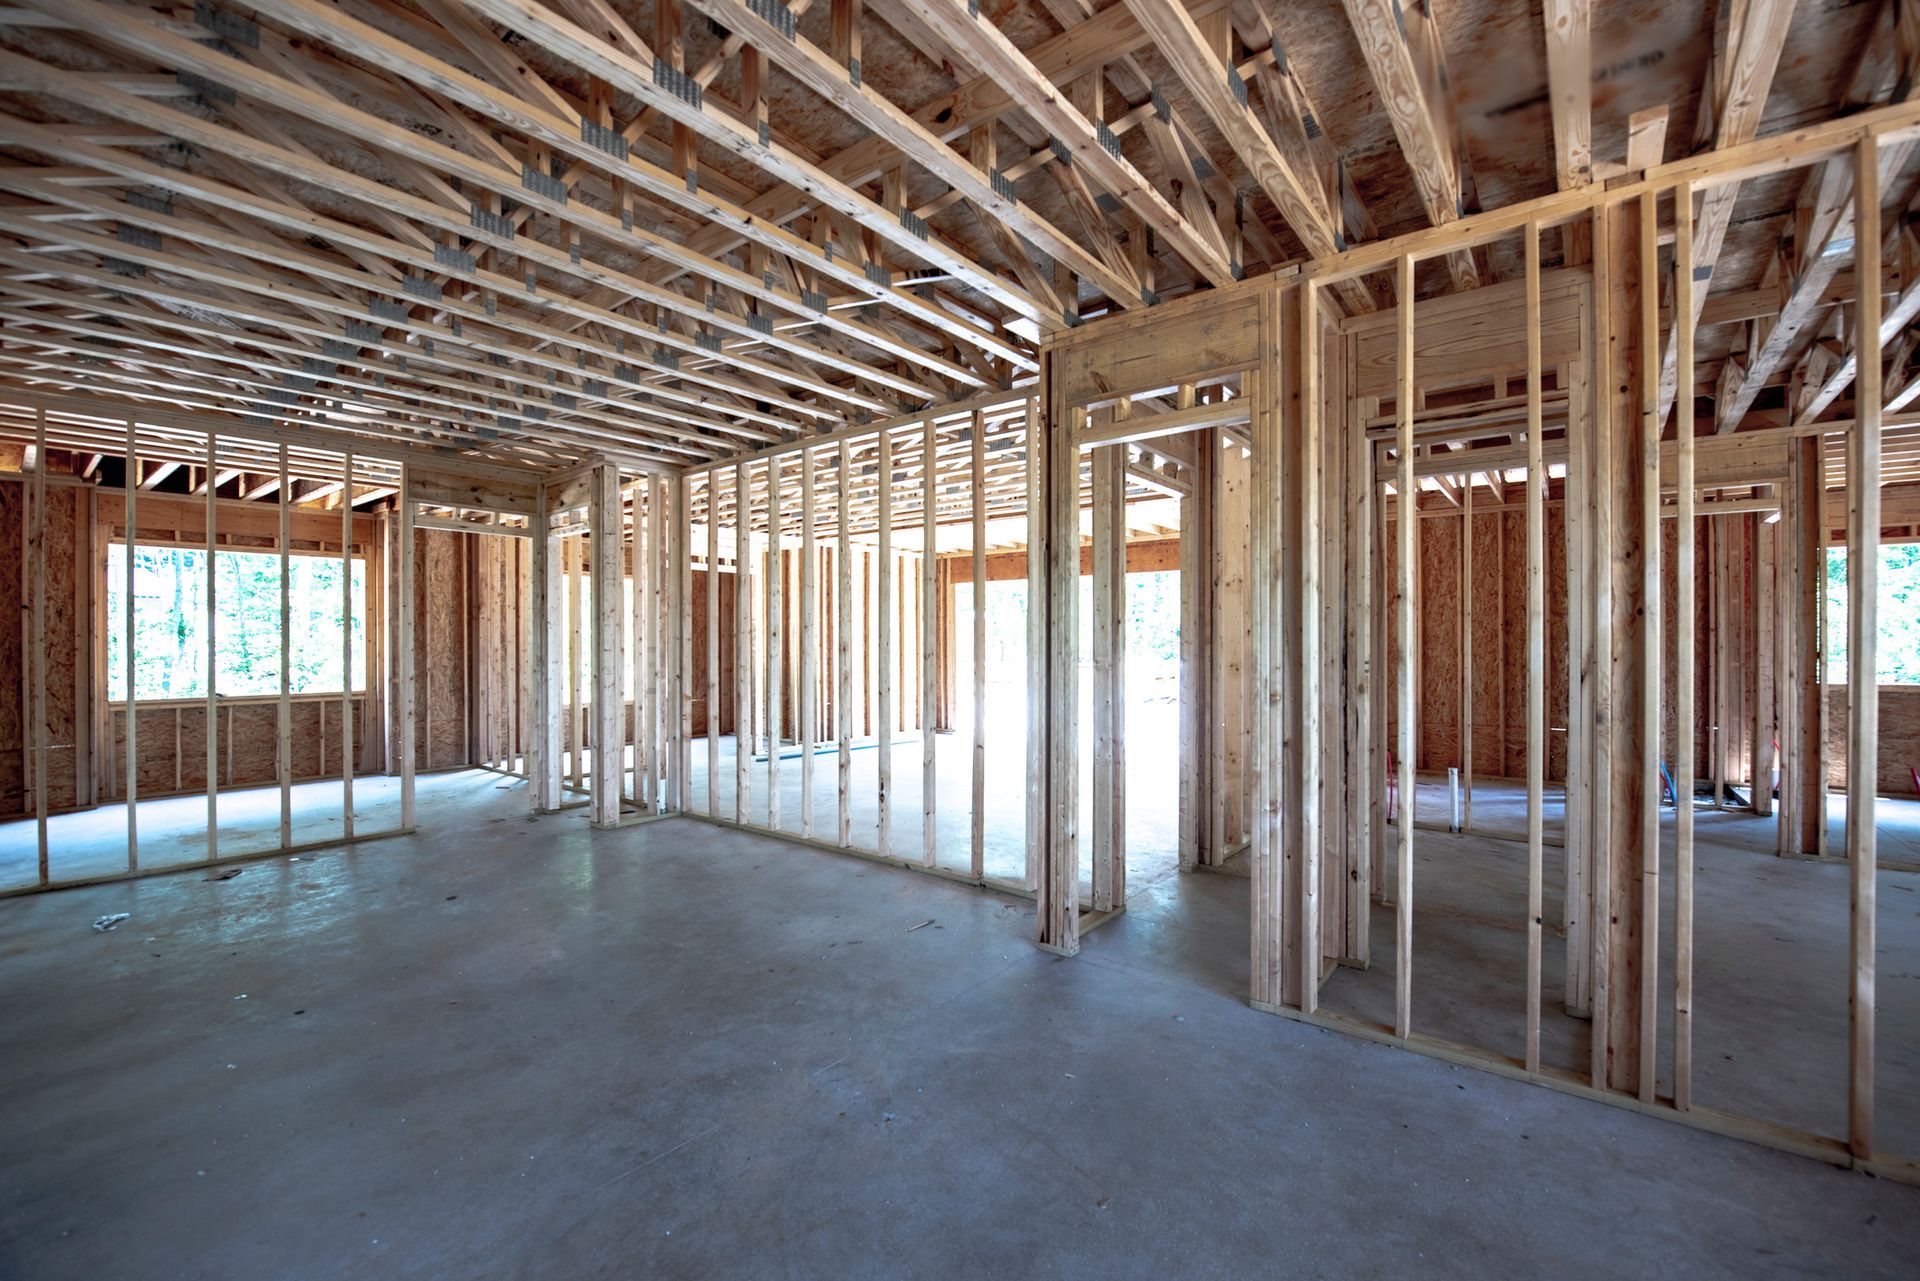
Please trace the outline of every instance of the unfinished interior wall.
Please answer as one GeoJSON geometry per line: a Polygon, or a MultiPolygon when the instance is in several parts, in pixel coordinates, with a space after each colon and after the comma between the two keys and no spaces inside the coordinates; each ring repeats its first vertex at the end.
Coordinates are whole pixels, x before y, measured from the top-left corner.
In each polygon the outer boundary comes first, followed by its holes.
{"type": "MultiPolygon", "coordinates": [[[[124,504],[119,492],[68,480],[49,484],[46,635],[50,808],[57,811],[124,797],[126,707],[105,698],[106,629],[117,622],[105,619],[107,547],[124,539],[124,504]]],[[[204,790],[206,783],[206,706],[197,699],[139,701],[137,782],[142,794],[152,797],[204,790]]],[[[216,785],[224,788],[272,784],[276,778],[277,705],[273,696],[221,698],[216,785]]],[[[294,782],[339,775],[341,697],[321,694],[294,696],[291,769],[294,782]]],[[[0,480],[0,556],[16,557],[22,573],[0,577],[0,605],[24,619],[0,641],[0,658],[20,659],[26,650],[23,480],[0,480]]],[[[0,816],[30,814],[26,766],[25,663],[15,664],[22,678],[0,692],[0,816]]],[[[138,541],[151,545],[205,546],[205,504],[201,498],[150,492],[140,498],[138,541]]],[[[273,505],[222,499],[215,539],[220,547],[262,551],[278,550],[277,517],[273,505]]],[[[339,516],[302,509],[290,515],[298,554],[339,556],[339,516]]],[[[364,693],[355,696],[356,769],[376,769],[373,701],[364,693]]],[[[356,515],[355,554],[370,556],[370,583],[378,578],[380,567],[375,517],[356,515]]]]}
{"type": "MultiPolygon", "coordinates": [[[[1793,732],[1798,690],[1820,665],[1808,605],[1820,588],[1797,541],[1827,498],[1797,461],[1804,441],[1843,434],[1850,546],[1879,539],[1879,371],[1862,364],[1857,419],[1810,427],[1761,421],[1709,434],[1693,394],[1694,218],[1721,218],[1733,188],[1714,158],[1694,174],[1568,196],[1550,218],[1476,215],[1470,237],[1428,232],[1399,249],[1351,248],[1289,280],[1258,282],[1168,304],[1147,317],[1112,316],[1045,345],[1045,753],[1040,941],[1072,951],[1082,908],[1070,887],[1083,857],[1099,865],[1103,830],[1077,831],[1072,802],[1084,787],[1098,789],[1103,720],[1094,704],[1095,773],[1089,780],[1070,748],[1081,732],[1072,689],[1077,574],[1090,451],[1095,558],[1108,492],[1099,452],[1193,430],[1208,379],[1235,379],[1249,457],[1251,900],[1250,990],[1255,1005],[1715,1127],[1877,1168],[1910,1168],[1872,1146],[1875,847],[1870,783],[1853,777],[1846,834],[1850,913],[1840,945],[1851,958],[1845,1136],[1788,1134],[1770,1120],[1702,1109],[1693,1099],[1694,788],[1768,814],[1777,752],[1798,806],[1824,814],[1824,795],[1793,782],[1817,764],[1793,732]],[[1415,877],[1446,874],[1401,808],[1391,825],[1379,821],[1382,792],[1412,793],[1415,767],[1442,769],[1469,752],[1473,768],[1527,779],[1526,862],[1501,869],[1502,885],[1526,896],[1513,921],[1525,934],[1525,1054],[1487,1053],[1422,1032],[1445,1014],[1424,1004],[1419,940],[1456,927],[1415,877]],[[1353,853],[1324,838],[1328,776],[1372,773],[1363,789],[1378,842],[1353,853]],[[1524,251],[1524,279],[1420,299],[1419,292],[1487,245],[1524,251]],[[1385,1010],[1323,1018],[1317,1002],[1332,960],[1386,979],[1385,1010]],[[1362,707],[1359,733],[1300,712],[1318,705],[1330,649],[1362,707]],[[1338,886],[1380,889],[1391,947],[1348,925],[1332,895],[1338,886]],[[1347,535],[1335,562],[1358,629],[1325,625],[1325,547],[1347,535]],[[1565,852],[1544,853],[1544,783],[1565,778],[1565,852]],[[1320,449],[1326,419],[1344,422],[1361,462],[1343,478],[1320,449]],[[1592,265],[1540,269],[1543,236],[1567,245],[1578,227],[1592,265]],[[1675,367],[1679,430],[1664,439],[1663,348],[1675,367]],[[1315,308],[1344,284],[1341,342],[1329,342],[1315,308]],[[1346,403],[1322,400],[1329,365],[1343,362],[1346,403]],[[1561,1062],[1541,1058],[1549,1024],[1561,1062]]],[[[1850,674],[1872,703],[1822,713],[1831,756],[1880,762],[1893,741],[1875,722],[1914,714],[1850,674]]],[[[1814,164],[1832,160],[1862,193],[1905,146],[1865,131],[1826,151],[1796,135],[1814,164]]],[[[1862,277],[1879,281],[1877,199],[1857,202],[1862,277]]],[[[1864,590],[1848,621],[1862,653],[1873,645],[1873,600],[1864,590]]],[[[1858,330],[1877,333],[1878,289],[1858,290],[1858,330]]],[[[1191,751],[1185,773],[1206,780],[1205,754],[1191,751]]]]}
{"type": "MultiPolygon", "coordinates": [[[[1920,768],[1920,686],[1881,686],[1878,691],[1881,731],[1874,788],[1879,795],[1911,798],[1920,795],[1920,783],[1916,783],[1914,771],[1920,768]]],[[[1826,686],[1826,740],[1827,780],[1831,789],[1844,792],[1848,785],[1846,730],[1848,723],[1848,691],[1845,685],[1826,686]]]]}
{"type": "MultiPolygon", "coordinates": [[[[973,721],[974,673],[956,671],[953,592],[960,581],[986,581],[988,522],[998,542],[1026,518],[1026,396],[1007,394],[913,418],[846,429],[689,472],[685,711],[693,744],[692,812],[983,882],[1007,878],[985,871],[983,825],[993,804],[1017,815],[1025,798],[984,795],[985,746],[975,734],[972,802],[959,814],[938,802],[943,731],[973,721]]],[[[945,748],[949,770],[969,768],[964,744],[945,748]]],[[[997,573],[1024,561],[1000,560],[997,573]]]]}
{"type": "MultiPolygon", "coordinates": [[[[94,576],[91,572],[95,506],[92,486],[72,483],[50,483],[47,490],[47,594],[43,645],[47,679],[46,722],[49,809],[64,810],[92,803],[91,704],[94,576]]],[[[31,813],[29,662],[30,640],[27,482],[16,476],[0,478],[0,563],[16,568],[0,575],[0,612],[18,621],[0,641],[0,669],[19,674],[0,688],[0,817],[31,813]]]]}
{"type": "MultiPolygon", "coordinates": [[[[1464,766],[1461,728],[1463,711],[1471,720],[1472,774],[1477,778],[1523,778],[1526,767],[1525,685],[1527,680],[1524,512],[1503,481],[1493,482],[1501,492],[1495,498],[1482,474],[1473,517],[1472,577],[1465,577],[1461,534],[1467,518],[1457,505],[1435,495],[1423,497],[1419,533],[1422,607],[1417,616],[1422,676],[1417,767],[1425,771],[1464,766]],[[1461,663],[1463,640],[1474,656],[1470,665],[1461,663]]],[[[1565,534],[1560,501],[1547,503],[1547,701],[1550,729],[1547,778],[1565,781],[1567,705],[1565,534]]],[[[1394,572],[1396,551],[1388,547],[1388,573],[1394,572]]]]}
{"type": "MultiPolygon", "coordinates": [[[[153,797],[206,790],[206,706],[203,698],[137,701],[138,794],[153,797]]],[[[277,781],[278,705],[275,696],[221,697],[216,749],[219,759],[216,782],[220,788],[270,785],[277,781]]],[[[295,782],[340,776],[341,694],[293,695],[290,768],[295,782]]],[[[204,499],[148,492],[136,501],[139,544],[204,548],[207,536],[204,499]]],[[[216,545],[237,550],[278,551],[278,512],[273,505],[219,499],[216,545]]],[[[291,552],[337,558],[341,555],[340,517],[334,513],[304,510],[289,513],[291,552]]],[[[125,796],[126,706],[119,703],[106,706],[109,748],[98,762],[102,800],[125,796]]],[[[382,768],[373,751],[379,740],[376,692],[354,695],[355,772],[382,768]]],[[[355,515],[353,553],[367,558],[369,637],[381,566],[375,517],[355,515]]],[[[118,491],[97,490],[102,539],[125,540],[125,503],[118,491]]],[[[106,589],[104,556],[99,556],[94,573],[103,603],[106,589]]],[[[119,620],[105,619],[102,604],[101,630],[120,626],[119,620]]],[[[100,661],[104,669],[105,641],[101,639],[100,661]]],[[[369,666],[378,649],[369,643],[369,666]]]]}
{"type": "Polygon", "coordinates": [[[531,687],[524,674],[530,661],[527,645],[532,539],[509,534],[449,534],[462,541],[467,606],[460,620],[466,628],[462,671],[467,674],[460,690],[468,703],[462,761],[519,773],[529,731],[531,687]]]}

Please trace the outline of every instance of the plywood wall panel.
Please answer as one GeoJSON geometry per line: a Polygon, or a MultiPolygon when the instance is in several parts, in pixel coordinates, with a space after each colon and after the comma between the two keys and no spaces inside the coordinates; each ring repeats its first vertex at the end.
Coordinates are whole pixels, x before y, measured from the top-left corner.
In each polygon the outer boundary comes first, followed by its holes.
{"type": "MultiPolygon", "coordinates": [[[[1473,730],[1473,768],[1476,777],[1524,778],[1527,746],[1525,718],[1526,667],[1524,515],[1518,510],[1482,508],[1473,517],[1473,579],[1462,591],[1460,547],[1463,513],[1447,512],[1422,516],[1418,538],[1422,578],[1417,612],[1421,650],[1420,769],[1437,773],[1460,764],[1461,608],[1465,606],[1473,661],[1469,709],[1473,730]]],[[[1546,534],[1547,779],[1563,779],[1566,767],[1566,734],[1567,699],[1565,538],[1555,503],[1549,505],[1546,534]]],[[[1385,583],[1390,594],[1396,568],[1396,547],[1390,520],[1383,550],[1385,583]]],[[[1389,710],[1389,742],[1393,733],[1394,670],[1390,663],[1383,679],[1389,710]]],[[[1396,616],[1387,600],[1382,613],[1391,655],[1396,616]]],[[[1483,485],[1475,503],[1495,501],[1483,485]]]]}
{"type": "Polygon", "coordinates": [[[25,763],[24,640],[26,623],[23,607],[25,488],[20,482],[0,482],[0,579],[0,667],[0,815],[17,815],[25,811],[25,763]]]}

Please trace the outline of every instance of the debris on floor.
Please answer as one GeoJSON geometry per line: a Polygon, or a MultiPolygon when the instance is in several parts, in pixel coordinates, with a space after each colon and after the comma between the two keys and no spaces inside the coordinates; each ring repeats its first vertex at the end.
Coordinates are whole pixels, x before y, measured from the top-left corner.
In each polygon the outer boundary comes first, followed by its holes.
{"type": "Polygon", "coordinates": [[[931,925],[935,923],[934,918],[929,918],[909,927],[903,932],[913,932],[931,925]]]}
{"type": "Polygon", "coordinates": [[[245,869],[238,867],[234,867],[215,872],[203,878],[204,881],[213,882],[230,880],[240,876],[245,869]]]}
{"type": "Polygon", "coordinates": [[[130,913],[123,912],[115,914],[99,916],[92,924],[92,928],[96,931],[101,932],[111,931],[130,918],[130,913]]]}

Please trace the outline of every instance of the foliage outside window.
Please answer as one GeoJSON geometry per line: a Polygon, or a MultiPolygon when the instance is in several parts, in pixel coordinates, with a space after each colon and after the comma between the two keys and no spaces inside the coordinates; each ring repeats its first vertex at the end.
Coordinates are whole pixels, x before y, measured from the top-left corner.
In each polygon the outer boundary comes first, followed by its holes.
{"type": "MultiPolygon", "coordinates": [[[[1920,543],[1882,545],[1879,549],[1876,678],[1880,685],[1920,685],[1920,543]]],[[[1826,680],[1838,684],[1847,681],[1848,639],[1848,559],[1845,547],[1828,548],[1826,604],[1828,633],[1826,680]]]]}
{"type": "MultiPolygon", "coordinates": [[[[207,692],[206,597],[207,551],[142,545],[134,549],[135,696],[143,700],[204,698],[207,692]]],[[[279,553],[221,550],[214,552],[216,633],[213,659],[218,694],[230,697],[278,695],[281,651],[279,553]]],[[[294,695],[342,691],[342,566],[339,557],[296,555],[289,557],[290,690],[294,695]]],[[[110,548],[107,578],[107,664],[110,701],[126,700],[126,629],[127,547],[118,542],[110,548]]],[[[365,690],[365,561],[352,561],[352,689],[365,690]]]]}

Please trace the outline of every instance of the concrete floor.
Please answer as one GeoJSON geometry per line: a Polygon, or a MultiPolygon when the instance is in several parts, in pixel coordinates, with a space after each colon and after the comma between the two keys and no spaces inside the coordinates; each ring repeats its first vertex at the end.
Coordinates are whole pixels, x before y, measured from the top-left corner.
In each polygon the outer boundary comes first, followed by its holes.
{"type": "MultiPolygon", "coordinates": [[[[1178,704],[1140,699],[1128,705],[1127,810],[1127,862],[1130,891],[1178,871],[1178,704]]],[[[986,721],[986,819],[983,835],[984,867],[989,876],[1022,883],[1026,873],[1025,803],[1028,790],[1024,704],[1004,699],[986,721]]],[[[955,733],[936,734],[936,863],[963,872],[970,867],[972,728],[970,708],[960,714],[955,733]]],[[[923,744],[916,731],[891,744],[891,854],[910,859],[923,859],[923,744]]],[[[883,748],[868,747],[850,753],[850,806],[854,845],[876,850],[878,763],[883,748]]],[[[831,841],[837,839],[837,753],[829,751],[814,756],[814,837],[831,841]]],[[[781,830],[801,834],[801,760],[791,753],[780,760],[781,830]]],[[[725,735],[719,741],[720,766],[715,781],[715,813],[730,820],[735,814],[735,738],[725,735]]],[[[750,763],[749,821],[767,826],[767,766],[763,755],[750,763]]],[[[708,813],[707,740],[701,737],[693,746],[693,810],[708,813]]],[[[1092,755],[1090,706],[1081,715],[1083,776],[1090,774],[1092,755]]],[[[1092,830],[1092,789],[1082,786],[1081,831],[1092,830]]],[[[1091,894],[1089,864],[1083,857],[1082,890],[1091,894]]]]}
{"type": "MultiPolygon", "coordinates": [[[[1920,1191],[1257,1013],[1246,1007],[1246,882],[1223,876],[1170,877],[1135,893],[1128,914],[1089,937],[1081,958],[1061,961],[1031,948],[1029,904],[681,819],[594,833],[576,813],[534,820],[490,785],[423,817],[422,835],[248,867],[217,884],[196,872],[0,901],[0,1277],[66,1277],[1114,1276],[1542,1272],[1605,1274],[1909,1276],[1920,1245],[1920,1191]],[[95,916],[132,912],[117,931],[95,933],[95,916]]],[[[1423,1010],[1438,982],[1416,975],[1423,1010]]]]}
{"type": "MultiPolygon", "coordinates": [[[[1696,809],[1694,1092],[1699,1104],[1844,1138],[1846,1119],[1849,891],[1846,865],[1776,857],[1774,820],[1703,805],[1696,809]]],[[[1413,997],[1415,1030],[1518,1058],[1524,1053],[1526,854],[1525,841],[1421,828],[1415,836],[1413,997]]],[[[1878,876],[1876,1145],[1884,1152],[1920,1156],[1920,873],[1882,869],[1878,876]]],[[[1543,1063],[1586,1072],[1590,1024],[1564,1012],[1563,849],[1548,845],[1543,862],[1543,1063]]],[[[1375,903],[1369,921],[1375,948],[1369,969],[1340,968],[1323,988],[1324,1006],[1388,1025],[1394,1016],[1394,911],[1375,903]]],[[[1663,810],[1660,1091],[1671,1092],[1674,873],[1673,813],[1663,810]]],[[[1887,860],[1920,861],[1920,802],[1882,797],[1876,807],[1880,854],[1887,860]]],[[[1524,790],[1502,780],[1476,788],[1475,817],[1494,833],[1524,829],[1524,790]]],[[[1828,806],[1833,849],[1843,848],[1845,797],[1835,795],[1828,806]]],[[[1423,779],[1421,815],[1445,815],[1444,801],[1429,808],[1423,779]]],[[[1392,839],[1384,884],[1392,883],[1392,839]]]]}
{"type": "MultiPolygon", "coordinates": [[[[126,804],[113,802],[90,810],[54,815],[49,818],[49,877],[53,883],[120,874],[127,868],[126,804]]],[[[203,793],[136,802],[141,868],[189,867],[206,860],[206,799],[203,793]]],[[[221,792],[216,813],[221,857],[275,850],[279,844],[280,796],[277,786],[221,792]]],[[[496,791],[520,787],[514,780],[477,770],[420,775],[416,781],[417,816],[439,807],[451,818],[470,805],[491,800],[496,791]]],[[[338,779],[294,785],[291,845],[338,841],[344,829],[342,788],[338,779]]],[[[0,891],[38,883],[38,826],[31,819],[0,823],[0,891]]],[[[354,780],[355,831],[364,835],[400,827],[400,781],[398,777],[370,776],[354,780]]],[[[525,791],[516,791],[522,809],[525,805],[525,791]]]]}

